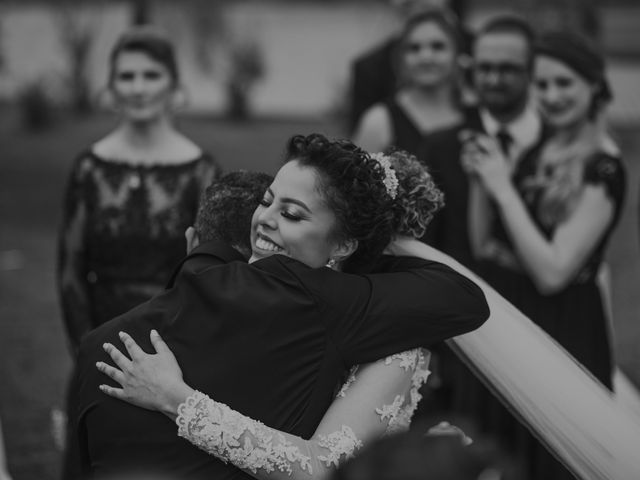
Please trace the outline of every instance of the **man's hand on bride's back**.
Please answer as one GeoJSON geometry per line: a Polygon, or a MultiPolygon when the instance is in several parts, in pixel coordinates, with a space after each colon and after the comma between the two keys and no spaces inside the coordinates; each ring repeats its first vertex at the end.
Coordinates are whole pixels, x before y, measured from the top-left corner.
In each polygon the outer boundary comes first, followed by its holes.
{"type": "Polygon", "coordinates": [[[141,349],[131,336],[123,332],[118,333],[129,355],[129,359],[113,345],[106,342],[103,347],[118,368],[98,361],[96,365],[99,370],[119,384],[122,388],[117,388],[107,385],[101,385],[100,390],[106,394],[144,408],[159,411],[174,419],[177,415],[177,407],[194,391],[184,383],[181,370],[174,355],[156,331],[152,330],[150,334],[151,341],[156,353],[148,354],[141,349]]]}

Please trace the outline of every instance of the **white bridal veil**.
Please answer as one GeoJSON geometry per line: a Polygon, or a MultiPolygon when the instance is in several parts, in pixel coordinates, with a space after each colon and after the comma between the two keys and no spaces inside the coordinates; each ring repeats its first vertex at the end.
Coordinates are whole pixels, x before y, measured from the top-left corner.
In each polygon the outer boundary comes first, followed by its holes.
{"type": "Polygon", "coordinates": [[[486,283],[450,257],[426,245],[413,243],[409,248],[412,255],[441,262],[474,280],[483,289],[491,311],[490,317],[480,329],[447,341],[452,348],[498,396],[512,410],[526,423],[531,431],[579,478],[585,480],[640,480],[640,417],[630,411],[596,380],[558,344],[486,283]]]}

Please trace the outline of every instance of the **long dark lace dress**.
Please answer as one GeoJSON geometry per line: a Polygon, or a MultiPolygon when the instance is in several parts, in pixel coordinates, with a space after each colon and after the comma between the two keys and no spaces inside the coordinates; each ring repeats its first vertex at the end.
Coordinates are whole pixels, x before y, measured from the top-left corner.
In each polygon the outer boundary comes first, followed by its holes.
{"type": "MultiPolygon", "coordinates": [[[[622,208],[625,192],[625,170],[619,158],[603,153],[596,153],[586,162],[583,179],[585,184],[602,185],[614,206],[614,213],[608,226],[594,250],[584,263],[571,283],[561,291],[551,295],[543,295],[539,293],[530,277],[520,268],[493,261],[480,262],[478,273],[502,295],[551,336],[600,381],[608,389],[612,389],[612,356],[607,314],[601,290],[597,283],[597,275],[611,234],[617,224],[622,208]]],[[[464,387],[460,389],[457,401],[467,413],[474,411],[476,419],[489,431],[495,434],[505,443],[526,467],[532,480],[574,479],[572,475],[545,450],[491,394],[474,379],[466,379],[464,387]]],[[[541,213],[539,209],[540,192],[527,190],[522,186],[536,173],[537,159],[533,156],[522,162],[515,174],[514,181],[524,200],[531,216],[547,238],[551,238],[556,226],[545,227],[540,218],[541,213]]],[[[503,225],[498,218],[492,229],[493,237],[513,252],[513,248],[503,225]]],[[[507,337],[498,341],[510,341],[507,337]]]]}
{"type": "Polygon", "coordinates": [[[184,163],[139,165],[102,158],[89,150],[77,157],[69,178],[64,203],[63,221],[59,239],[58,284],[64,320],[71,345],[76,348],[83,334],[116,316],[125,312],[150,298],[164,287],[173,269],[186,253],[184,234],[186,228],[193,224],[201,192],[221,171],[210,155],[204,154],[193,160],[184,163]]]}

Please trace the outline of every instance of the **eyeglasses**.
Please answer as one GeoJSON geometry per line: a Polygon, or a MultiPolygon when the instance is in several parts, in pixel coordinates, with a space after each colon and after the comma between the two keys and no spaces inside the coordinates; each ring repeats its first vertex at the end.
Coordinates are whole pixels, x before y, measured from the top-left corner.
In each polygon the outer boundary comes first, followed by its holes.
{"type": "Polygon", "coordinates": [[[493,74],[503,77],[512,77],[522,75],[527,72],[526,66],[519,64],[511,63],[507,62],[499,63],[481,62],[474,64],[473,68],[476,74],[486,76],[493,74]]]}

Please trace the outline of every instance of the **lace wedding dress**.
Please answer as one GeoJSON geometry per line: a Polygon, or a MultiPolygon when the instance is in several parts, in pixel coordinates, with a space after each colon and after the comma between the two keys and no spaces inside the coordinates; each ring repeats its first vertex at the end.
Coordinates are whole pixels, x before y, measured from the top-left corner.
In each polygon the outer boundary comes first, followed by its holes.
{"type": "Polygon", "coordinates": [[[195,392],[179,407],[177,421],[179,435],[203,450],[260,478],[323,478],[333,468],[361,447],[364,439],[407,429],[421,396],[418,391],[429,375],[428,364],[429,352],[417,349],[390,356],[383,360],[353,369],[312,439],[308,440],[275,430],[234,410],[225,404],[217,402],[201,392],[195,392]]]}

